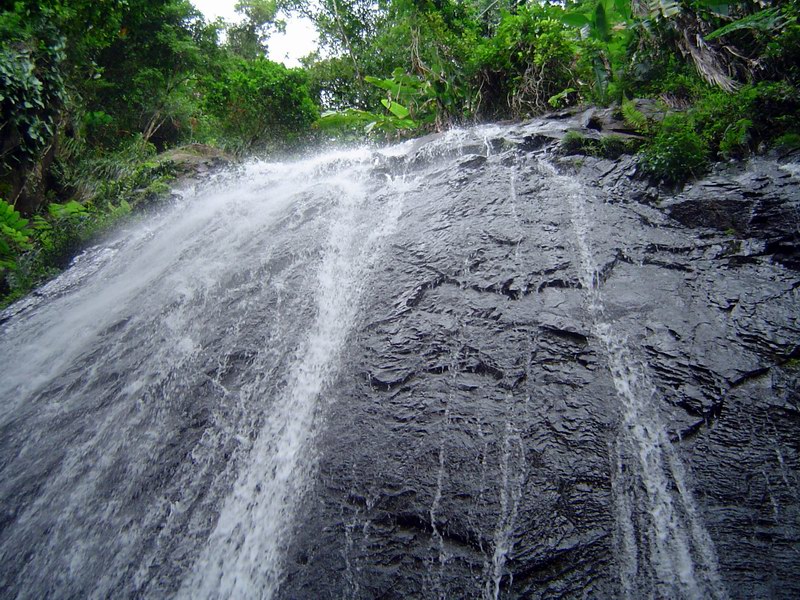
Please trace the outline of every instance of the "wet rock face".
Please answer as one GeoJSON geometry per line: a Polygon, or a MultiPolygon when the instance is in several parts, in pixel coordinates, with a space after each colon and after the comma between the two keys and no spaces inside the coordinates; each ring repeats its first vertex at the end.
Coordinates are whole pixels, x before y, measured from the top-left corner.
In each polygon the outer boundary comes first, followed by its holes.
{"type": "Polygon", "coordinates": [[[669,194],[638,177],[635,160],[561,155],[557,143],[568,129],[582,129],[595,139],[621,127],[610,114],[591,112],[506,127],[488,127],[424,138],[388,152],[346,151],[295,163],[243,165],[180,206],[83,255],[65,275],[0,315],[0,355],[6,367],[0,390],[0,587],[9,597],[222,598],[800,598],[800,381],[800,277],[797,254],[800,171],[796,164],[763,158],[724,167],[679,193],[669,194]]]}
{"type": "Polygon", "coordinates": [[[763,252],[794,269],[800,267],[797,259],[800,240],[797,223],[800,206],[800,198],[797,193],[798,165],[791,163],[781,164],[775,160],[753,159],[745,170],[739,165],[719,168],[716,173],[692,186],[676,197],[668,200],[665,205],[670,215],[680,222],[694,227],[705,226],[727,231],[737,238],[762,240],[765,245],[763,252]]]}
{"type": "MultiPolygon", "coordinates": [[[[361,324],[350,340],[339,379],[328,397],[317,449],[320,463],[316,488],[303,500],[279,597],[452,598],[690,597],[791,597],[800,594],[795,547],[798,541],[798,365],[800,276],[794,266],[799,181],[777,163],[760,160],[719,173],[676,196],[668,196],[636,178],[634,161],[551,156],[552,142],[532,143],[552,135],[552,122],[488,136],[483,151],[461,157],[419,160],[404,176],[420,179],[406,198],[400,225],[385,259],[370,280],[361,324]],[[635,454],[617,458],[629,412],[609,366],[608,350],[597,337],[598,320],[626,340],[626,354],[651,384],[645,405],[664,434],[663,453],[671,503],[682,507],[695,586],[669,588],[658,576],[658,553],[646,530],[633,532],[640,540],[634,583],[627,579],[617,481],[628,481],[620,472],[637,469],[635,454]],[[577,236],[584,236],[596,266],[596,290],[586,289],[577,236]],[[577,181],[589,230],[577,232],[566,179],[577,181]],[[712,542],[711,552],[688,530],[699,522],[712,542]],[[594,291],[603,296],[601,312],[589,308],[594,291]],[[691,489],[678,493],[684,467],[691,489]],[[554,163],[561,176],[548,172],[541,161],[554,163]]],[[[648,496],[650,480],[645,476],[629,484],[632,497],[648,496]]],[[[650,515],[632,515],[633,528],[647,529],[650,515]]]]}

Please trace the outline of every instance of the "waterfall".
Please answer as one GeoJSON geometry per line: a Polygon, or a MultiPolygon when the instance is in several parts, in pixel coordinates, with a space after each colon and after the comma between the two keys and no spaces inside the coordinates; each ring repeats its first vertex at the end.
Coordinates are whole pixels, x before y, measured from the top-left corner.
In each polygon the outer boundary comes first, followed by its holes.
{"type": "MultiPolygon", "coordinates": [[[[77,262],[91,266],[74,291],[68,281],[55,280],[51,302],[35,311],[23,312],[3,331],[4,355],[10,376],[3,380],[3,426],[22,445],[1,493],[8,499],[31,466],[25,459],[51,462],[57,476],[47,482],[4,539],[2,554],[8,558],[14,543],[45,523],[52,534],[33,547],[18,579],[35,569],[91,574],[88,561],[109,567],[97,582],[77,581],[100,596],[110,593],[125,575],[125,561],[143,549],[144,525],[97,546],[103,527],[125,527],[125,496],[112,498],[101,521],[83,521],[87,504],[103,498],[103,481],[155,460],[170,434],[165,426],[192,373],[206,371],[212,402],[207,411],[221,425],[216,432],[206,431],[185,464],[218,471],[207,473],[208,492],[198,472],[187,472],[164,509],[176,528],[202,527],[183,518],[192,503],[225,501],[213,530],[179,590],[182,597],[271,597],[281,578],[281,551],[292,520],[292,508],[314,473],[313,438],[325,389],[335,374],[342,347],[357,316],[364,278],[380,259],[383,241],[395,228],[403,205],[403,178],[373,173],[374,151],[361,149],[336,152],[296,163],[252,163],[196,197],[191,194],[175,208],[77,262]],[[36,428],[51,418],[73,419],[76,412],[84,420],[65,451],[37,444],[36,428]],[[254,379],[237,382],[231,372],[243,358],[259,372],[254,379]],[[102,356],[92,350],[119,329],[127,334],[102,356]],[[308,245],[286,248],[286,237],[302,225],[308,245]],[[21,414],[35,410],[24,430],[14,431],[21,414]],[[95,407],[84,401],[93,391],[106,396],[95,407]],[[122,386],[108,385],[108,371],[116,372],[122,386]],[[235,349],[246,339],[246,351],[235,349]]],[[[160,560],[157,545],[134,578],[145,581],[147,565],[160,560]]],[[[20,595],[39,596],[42,588],[33,587],[20,595]]]]}
{"type": "Polygon", "coordinates": [[[699,515],[691,492],[686,484],[683,466],[674,451],[659,417],[655,398],[659,392],[649,377],[645,363],[636,358],[631,345],[623,335],[619,335],[606,315],[603,302],[601,273],[596,265],[590,241],[590,219],[587,213],[589,191],[573,179],[559,175],[549,163],[542,163],[541,168],[550,175],[567,198],[571,211],[580,269],[579,275],[592,321],[592,330],[604,351],[616,391],[622,406],[622,420],[614,454],[616,465],[613,483],[616,506],[618,555],[622,594],[628,598],[727,598],[727,593],[719,578],[716,552],[699,515]]]}
{"type": "Polygon", "coordinates": [[[396,225],[397,209],[389,207],[385,222],[371,223],[361,209],[367,195],[363,183],[349,176],[329,182],[340,199],[328,237],[318,274],[315,317],[307,338],[293,360],[285,390],[267,418],[265,427],[259,434],[246,467],[224,507],[204,553],[183,590],[187,599],[199,594],[205,597],[271,597],[280,579],[280,560],[295,498],[301,497],[314,465],[309,446],[321,393],[334,372],[339,353],[356,315],[360,287],[365,269],[378,250],[376,244],[396,225]]]}
{"type": "MultiPolygon", "coordinates": [[[[797,311],[800,291],[787,237],[774,252],[757,240],[739,244],[726,232],[679,224],[703,208],[701,184],[656,206],[646,182],[631,177],[634,159],[559,158],[580,172],[581,181],[559,174],[549,158],[563,130],[581,127],[580,115],[458,130],[389,146],[340,149],[284,163],[254,160],[218,174],[86,249],[63,274],[0,314],[0,585],[3,597],[265,599],[318,598],[704,598],[797,596],[797,311]]],[[[762,160],[743,170],[770,210],[746,207],[758,219],[795,211],[793,171],[762,160]]],[[[709,186],[739,193],[734,175],[717,174],[709,186]]]]}

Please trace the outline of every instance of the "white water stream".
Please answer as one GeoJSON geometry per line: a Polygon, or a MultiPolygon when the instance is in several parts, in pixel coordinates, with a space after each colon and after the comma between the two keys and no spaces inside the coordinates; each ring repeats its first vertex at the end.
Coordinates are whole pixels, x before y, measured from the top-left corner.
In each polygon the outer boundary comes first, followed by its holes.
{"type": "Polygon", "coordinates": [[[728,595],[718,575],[718,564],[713,544],[705,528],[686,480],[684,469],[669,440],[664,426],[659,417],[656,400],[659,393],[649,376],[646,365],[636,357],[630,342],[615,332],[612,322],[605,315],[599,271],[595,261],[590,238],[590,193],[575,180],[558,174],[550,164],[541,163],[542,170],[548,173],[559,190],[569,202],[577,250],[580,258],[580,280],[586,295],[586,304],[592,319],[592,331],[603,349],[622,409],[622,419],[615,453],[616,467],[613,471],[613,492],[615,497],[617,530],[616,537],[622,596],[633,599],[646,598],[724,599],[728,595]]]}
{"type": "MultiPolygon", "coordinates": [[[[149,565],[158,564],[160,548],[169,546],[171,528],[186,530],[187,508],[205,492],[196,486],[225,485],[226,471],[202,473],[218,467],[218,453],[232,447],[230,462],[240,465],[233,489],[214,493],[226,498],[215,526],[177,594],[184,598],[270,598],[282,579],[282,562],[295,508],[316,467],[312,441],[327,387],[336,371],[344,343],[358,315],[363,284],[397,223],[404,203],[405,178],[374,173],[375,151],[364,148],[336,152],[293,163],[253,163],[223,182],[226,187],[188,195],[186,201],[88,258],[96,264],[84,278],[35,311],[22,312],[0,333],[7,369],[0,390],[0,426],[11,427],[21,408],[38,407],[37,422],[90,410],[85,397],[100,388],[116,400],[101,403],[92,418],[80,417],[89,429],[71,443],[52,478],[43,484],[36,499],[5,533],[4,557],[15,540],[30,537],[43,518],[51,529],[50,542],[28,558],[22,578],[37,570],[87,574],[95,597],[109,597],[142,547],[151,549],[132,578],[137,586],[146,582],[149,565]],[[182,471],[175,475],[176,498],[151,515],[168,523],[153,545],[146,545],[148,521],[130,526],[123,493],[107,505],[101,523],[81,517],[127,461],[155,462],[162,441],[174,432],[167,417],[184,390],[183,380],[205,370],[208,351],[221,355],[216,371],[225,373],[258,313],[274,315],[262,343],[281,346],[255,348],[252,366],[285,365],[232,388],[224,376],[210,377],[210,388],[223,402],[212,414],[221,424],[217,434],[207,433],[185,461],[188,479],[182,488],[182,471]],[[292,273],[310,282],[310,290],[294,289],[302,300],[283,307],[289,283],[267,264],[293,262],[292,273]],[[85,361],[91,366],[62,392],[51,396],[45,387],[72,363],[85,361]],[[106,332],[121,328],[147,337],[125,340],[105,356],[90,356],[106,332]],[[309,237],[307,247],[281,247],[281,229],[297,226],[309,237]],[[127,385],[118,392],[105,379],[132,360],[127,385]],[[228,329],[206,342],[218,315],[227,315],[228,329]],[[100,539],[106,529],[127,531],[103,549],[100,539]],[[256,304],[264,296],[272,298],[270,307],[256,304]],[[317,231],[327,239],[321,244],[312,238],[317,231]],[[49,394],[31,403],[38,393],[49,394]],[[103,563],[102,573],[91,575],[103,563]]],[[[19,453],[43,464],[60,457],[20,431],[19,453]]],[[[189,523],[191,533],[203,536],[200,523],[189,523]]],[[[14,493],[14,479],[8,479],[5,493],[14,493]]],[[[6,477],[26,478],[24,469],[6,477]]]]}
{"type": "Polygon", "coordinates": [[[365,207],[369,192],[365,185],[369,164],[363,162],[361,172],[351,169],[326,181],[331,197],[337,204],[318,274],[315,317],[308,334],[295,356],[284,392],[269,414],[248,458],[249,464],[240,476],[225,504],[204,551],[182,588],[180,596],[186,598],[271,598],[281,582],[283,557],[292,523],[292,512],[314,473],[315,461],[312,443],[324,389],[336,372],[340,353],[356,318],[365,275],[380,253],[382,239],[394,232],[402,207],[403,195],[401,183],[387,179],[389,205],[383,207],[383,213],[369,214],[365,207]]]}

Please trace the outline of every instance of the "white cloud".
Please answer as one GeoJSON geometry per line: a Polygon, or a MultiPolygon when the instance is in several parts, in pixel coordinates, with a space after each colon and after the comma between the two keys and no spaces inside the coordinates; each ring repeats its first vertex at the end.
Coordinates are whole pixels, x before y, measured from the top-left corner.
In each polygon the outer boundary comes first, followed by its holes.
{"type": "Polygon", "coordinates": [[[299,59],[303,57],[317,49],[318,37],[312,22],[306,18],[292,17],[286,19],[286,33],[273,35],[268,42],[270,59],[277,62],[282,62],[288,67],[299,66],[299,59]]]}

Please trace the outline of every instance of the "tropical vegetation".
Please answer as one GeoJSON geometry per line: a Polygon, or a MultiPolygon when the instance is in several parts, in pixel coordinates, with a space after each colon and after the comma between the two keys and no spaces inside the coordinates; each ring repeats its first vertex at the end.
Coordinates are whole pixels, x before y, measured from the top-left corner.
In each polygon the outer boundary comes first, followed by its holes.
{"type": "MultiPolygon", "coordinates": [[[[187,143],[210,144],[234,154],[289,152],[327,138],[394,138],[481,121],[522,118],[579,104],[612,105],[644,141],[637,147],[642,173],[666,185],[677,185],[703,172],[714,160],[740,158],[770,146],[797,147],[800,143],[800,2],[697,0],[377,0],[239,0],[240,23],[209,22],[186,0],[18,0],[5,4],[0,17],[0,290],[7,303],[50,275],[90,238],[163,193],[175,169],[157,153],[187,143]],[[289,69],[266,58],[270,37],[292,13],[312,19],[320,35],[320,50],[304,58],[301,68],[289,69]],[[650,97],[662,106],[658,119],[640,113],[631,100],[650,97]]],[[[612,139],[590,152],[630,152],[633,147],[612,139]]]]}

